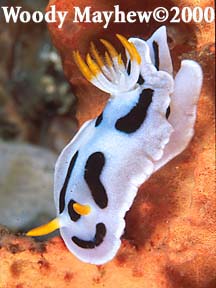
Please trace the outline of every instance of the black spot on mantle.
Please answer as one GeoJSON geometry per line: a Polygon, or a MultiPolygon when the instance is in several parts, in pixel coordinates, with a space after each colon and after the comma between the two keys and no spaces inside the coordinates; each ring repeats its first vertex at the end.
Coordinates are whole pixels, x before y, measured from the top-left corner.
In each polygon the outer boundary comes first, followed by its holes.
{"type": "Polygon", "coordinates": [[[170,107],[169,105],[166,111],[166,119],[168,119],[171,111],[170,108],[170,107]]]}
{"type": "Polygon", "coordinates": [[[68,206],[68,213],[71,219],[71,220],[75,222],[79,220],[81,216],[77,213],[76,212],[73,208],[73,204],[78,203],[72,199],[72,200],[69,201],[68,206]]]}
{"type": "Polygon", "coordinates": [[[115,126],[117,130],[127,133],[132,133],[136,131],[141,126],[145,119],[147,112],[148,109],[152,101],[153,93],[155,91],[149,88],[148,89],[144,89],[140,95],[138,102],[131,110],[128,114],[117,120],[115,126]]]}
{"type": "Polygon", "coordinates": [[[155,41],[153,41],[152,46],[153,46],[154,54],[155,66],[158,71],[159,69],[159,64],[160,66],[159,57],[159,46],[157,42],[155,41]]]}
{"type": "Polygon", "coordinates": [[[91,154],[88,159],[86,163],[85,168],[84,178],[86,181],[88,185],[91,192],[93,198],[95,202],[101,209],[106,208],[108,203],[108,199],[105,188],[104,187],[100,180],[100,175],[105,164],[105,158],[103,153],[101,152],[96,152],[92,154],[91,154]]]}
{"type": "Polygon", "coordinates": [[[131,61],[129,60],[127,69],[127,73],[130,74],[131,70],[131,61]]]}
{"type": "Polygon", "coordinates": [[[103,111],[97,118],[95,122],[95,127],[99,126],[103,119],[103,111]]]}
{"type": "Polygon", "coordinates": [[[145,80],[144,82],[144,79],[140,73],[137,83],[141,85],[144,84],[145,80]]]}
{"type": "Polygon", "coordinates": [[[62,188],[60,192],[59,201],[59,213],[62,213],[65,207],[65,196],[66,192],[70,177],[71,177],[71,174],[78,156],[78,151],[77,151],[72,158],[70,163],[68,169],[64,183],[62,188]]]}
{"type": "MultiPolygon", "coordinates": [[[[137,83],[141,85],[144,83],[144,80],[141,74],[140,73],[137,83]]],[[[127,68],[127,72],[129,76],[131,72],[131,61],[129,60],[127,68]]]]}
{"type": "Polygon", "coordinates": [[[80,247],[86,249],[93,249],[98,246],[102,243],[104,238],[106,234],[106,226],[102,223],[98,223],[96,226],[96,232],[93,241],[89,241],[83,240],[75,236],[74,236],[71,238],[74,243],[80,247]]]}

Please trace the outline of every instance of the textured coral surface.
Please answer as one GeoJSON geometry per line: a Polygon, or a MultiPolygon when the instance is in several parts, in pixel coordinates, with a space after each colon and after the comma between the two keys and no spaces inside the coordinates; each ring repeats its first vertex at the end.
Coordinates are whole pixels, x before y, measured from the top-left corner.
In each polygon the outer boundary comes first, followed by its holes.
{"type": "MultiPolygon", "coordinates": [[[[169,288],[216,288],[216,200],[214,174],[214,70],[214,29],[213,25],[203,23],[196,26],[184,26],[178,25],[169,27],[169,34],[173,48],[171,52],[177,69],[181,57],[195,59],[202,65],[204,72],[204,83],[198,108],[195,136],[187,149],[180,155],[151,177],[140,189],[132,207],[126,217],[126,230],[123,236],[121,247],[116,257],[106,265],[98,266],[82,263],[67,250],[62,240],[58,236],[47,242],[38,242],[20,235],[12,235],[2,228],[0,236],[0,288],[53,287],[80,287],[169,288]]],[[[71,82],[78,99],[77,116],[79,123],[97,115],[104,105],[107,96],[86,82],[78,72],[71,59],[71,50],[78,47],[83,53],[87,51],[90,40],[95,39],[101,36],[112,39],[115,32],[131,35],[142,35],[141,25],[126,26],[125,24],[114,25],[107,30],[103,30],[102,26],[86,24],[73,24],[69,17],[62,30],[57,29],[56,25],[49,25],[53,41],[61,54],[66,75],[71,82]]],[[[73,4],[82,7],[89,5],[89,1],[81,1],[78,5],[77,1],[65,0],[52,0],[49,4],[56,4],[59,10],[68,9],[72,11],[73,4]]],[[[139,1],[131,7],[122,1],[117,1],[121,6],[134,10],[150,9],[157,5],[158,1],[139,1]]],[[[91,6],[98,10],[108,10],[117,3],[104,1],[91,1],[91,6]]],[[[178,1],[179,6],[213,6],[213,1],[178,1]]],[[[150,34],[158,25],[153,24],[143,30],[143,36],[150,34]]],[[[165,5],[171,6],[176,5],[177,1],[164,1],[165,5]]]]}

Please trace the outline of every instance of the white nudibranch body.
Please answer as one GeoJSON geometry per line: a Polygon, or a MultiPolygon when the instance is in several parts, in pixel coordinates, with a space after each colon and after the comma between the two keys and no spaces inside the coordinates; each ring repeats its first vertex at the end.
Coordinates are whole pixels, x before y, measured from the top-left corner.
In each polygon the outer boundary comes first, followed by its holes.
{"type": "Polygon", "coordinates": [[[78,52],[74,52],[74,58],[80,70],[87,79],[101,90],[112,94],[102,114],[95,119],[86,122],[80,129],[75,137],[62,151],[56,163],[54,185],[54,195],[57,212],[57,218],[43,226],[29,231],[26,235],[35,236],[52,231],[59,227],[61,235],[68,249],[82,261],[94,264],[103,264],[110,260],[116,255],[121,243],[120,238],[124,231],[125,225],[125,213],[130,209],[139,187],[146,180],[158,169],[184,150],[193,136],[197,102],[199,97],[202,81],[202,72],[200,67],[196,62],[189,60],[183,60],[179,71],[174,80],[171,57],[167,43],[166,29],[163,25],[146,41],[136,38],[127,39],[120,35],[116,35],[126,49],[127,65],[123,63],[121,56],[109,42],[101,39],[101,41],[110,53],[105,52],[105,59],[101,58],[95,46],[91,44],[91,57],[88,53],[85,63],[78,52]]]}

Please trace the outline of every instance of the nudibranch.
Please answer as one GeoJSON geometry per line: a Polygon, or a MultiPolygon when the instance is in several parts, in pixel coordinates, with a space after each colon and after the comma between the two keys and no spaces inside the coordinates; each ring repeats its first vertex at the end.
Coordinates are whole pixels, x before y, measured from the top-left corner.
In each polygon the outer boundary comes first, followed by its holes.
{"type": "Polygon", "coordinates": [[[49,223],[29,231],[27,236],[37,236],[49,233],[58,228],[67,248],[82,261],[94,264],[103,264],[110,260],[116,255],[121,243],[120,238],[124,232],[125,224],[124,216],[130,208],[140,185],[150,177],[153,173],[186,148],[193,135],[196,116],[196,109],[202,83],[202,71],[199,65],[191,60],[182,60],[180,69],[174,79],[171,59],[167,41],[166,28],[162,26],[146,41],[136,38],[127,39],[117,33],[117,37],[125,49],[127,60],[125,64],[121,56],[116,50],[111,43],[103,39],[100,40],[107,50],[102,58],[92,42],[90,46],[90,52],[84,61],[78,51],[74,51],[74,59],[85,78],[98,88],[112,95],[102,113],[95,119],[86,122],[67,146],[62,151],[55,166],[54,187],[54,198],[57,211],[57,217],[49,223]]]}

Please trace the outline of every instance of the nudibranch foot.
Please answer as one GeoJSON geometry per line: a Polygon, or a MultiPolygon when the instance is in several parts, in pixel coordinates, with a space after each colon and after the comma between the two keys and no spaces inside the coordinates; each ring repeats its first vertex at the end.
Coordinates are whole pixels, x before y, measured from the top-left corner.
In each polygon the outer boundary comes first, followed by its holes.
{"type": "Polygon", "coordinates": [[[177,74],[175,78],[174,91],[172,95],[172,100],[170,106],[170,114],[168,119],[174,130],[170,138],[169,143],[165,146],[163,157],[159,161],[155,163],[155,167],[154,172],[160,168],[177,155],[179,154],[186,148],[194,134],[194,126],[196,119],[196,110],[197,104],[199,97],[203,78],[202,74],[202,70],[199,64],[192,60],[183,60],[181,63],[181,67],[177,74]]]}

